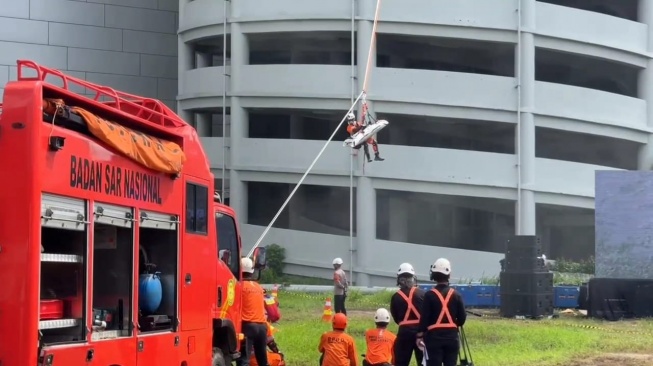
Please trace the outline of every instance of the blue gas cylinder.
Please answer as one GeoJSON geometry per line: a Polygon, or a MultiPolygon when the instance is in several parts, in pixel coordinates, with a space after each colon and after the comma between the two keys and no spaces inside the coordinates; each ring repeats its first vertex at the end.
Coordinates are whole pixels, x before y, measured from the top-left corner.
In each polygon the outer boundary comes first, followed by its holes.
{"type": "Polygon", "coordinates": [[[139,280],[139,307],[144,311],[150,313],[154,313],[159,307],[162,301],[162,286],[160,278],[160,272],[156,272],[153,274],[141,274],[139,280]]]}

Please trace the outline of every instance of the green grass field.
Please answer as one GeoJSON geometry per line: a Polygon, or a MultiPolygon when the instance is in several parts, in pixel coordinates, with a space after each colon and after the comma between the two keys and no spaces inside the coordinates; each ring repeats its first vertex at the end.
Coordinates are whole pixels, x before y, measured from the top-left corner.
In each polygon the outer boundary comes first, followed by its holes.
{"type": "MultiPolygon", "coordinates": [[[[474,364],[478,366],[521,365],[537,366],[572,365],[653,365],[653,360],[644,355],[653,355],[653,321],[604,322],[587,319],[581,316],[561,316],[557,319],[533,321],[529,320],[513,320],[490,317],[477,317],[469,315],[465,328],[472,352],[474,364]]],[[[330,329],[330,323],[322,322],[321,318],[326,294],[309,294],[279,291],[279,299],[283,318],[276,326],[276,340],[287,361],[288,366],[316,366],[319,358],[317,347],[321,333],[330,329]]],[[[388,308],[390,292],[368,295],[352,292],[346,301],[350,320],[347,332],[356,338],[358,355],[365,353],[364,331],[374,326],[373,311],[382,306],[388,308]]],[[[396,332],[396,325],[392,324],[390,329],[396,332]]]]}

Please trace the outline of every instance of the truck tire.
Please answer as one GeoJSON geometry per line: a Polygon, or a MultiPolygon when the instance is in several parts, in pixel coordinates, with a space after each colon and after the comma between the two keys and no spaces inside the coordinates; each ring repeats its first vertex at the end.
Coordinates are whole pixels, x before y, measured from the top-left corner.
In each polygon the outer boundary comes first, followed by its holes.
{"type": "Polygon", "coordinates": [[[213,350],[213,356],[211,365],[214,366],[232,366],[232,363],[229,356],[225,356],[223,353],[222,349],[218,348],[219,347],[214,347],[213,350]]]}

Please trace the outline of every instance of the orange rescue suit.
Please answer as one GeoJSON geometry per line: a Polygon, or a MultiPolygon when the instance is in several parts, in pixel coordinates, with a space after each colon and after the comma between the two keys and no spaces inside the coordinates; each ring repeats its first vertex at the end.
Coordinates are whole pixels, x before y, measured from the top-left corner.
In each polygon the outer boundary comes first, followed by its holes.
{"type": "MultiPolygon", "coordinates": [[[[276,353],[269,350],[267,350],[267,358],[269,366],[285,366],[285,361],[280,353],[276,353]]],[[[268,343],[274,340],[273,336],[276,331],[270,323],[271,322],[267,322],[267,331],[268,343]]],[[[258,366],[254,353],[252,352],[250,359],[250,366],[258,366]]]]}
{"type": "Polygon", "coordinates": [[[371,365],[388,363],[392,364],[394,363],[393,356],[393,347],[396,337],[393,333],[386,329],[381,329],[377,328],[367,330],[365,334],[367,349],[365,356],[366,361],[371,365]]]}
{"type": "Polygon", "coordinates": [[[356,125],[348,125],[347,128],[347,132],[351,135],[355,134],[359,129],[360,131],[360,127],[356,125]]]}
{"type": "Polygon", "coordinates": [[[254,323],[266,323],[265,307],[264,302],[264,290],[256,281],[243,281],[242,294],[242,321],[254,323]]]}
{"type": "MultiPolygon", "coordinates": [[[[269,366],[285,366],[285,362],[282,357],[281,354],[272,352],[269,349],[267,352],[267,358],[269,366]]],[[[254,355],[253,354],[250,358],[250,366],[258,366],[258,364],[254,355]]]]}
{"type": "Polygon", "coordinates": [[[339,330],[335,330],[324,333],[321,337],[318,349],[319,352],[324,353],[324,358],[321,366],[358,366],[357,354],[354,339],[349,335],[339,330]]]}

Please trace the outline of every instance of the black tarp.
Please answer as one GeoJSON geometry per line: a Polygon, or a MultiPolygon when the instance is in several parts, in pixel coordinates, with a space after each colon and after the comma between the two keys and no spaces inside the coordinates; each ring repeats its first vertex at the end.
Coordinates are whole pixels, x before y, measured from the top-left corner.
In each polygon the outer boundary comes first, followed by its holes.
{"type": "Polygon", "coordinates": [[[589,297],[588,306],[588,316],[612,321],[627,318],[636,318],[653,317],[653,280],[616,279],[600,278],[592,278],[588,284],[588,293],[589,297]]]}

